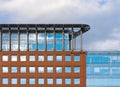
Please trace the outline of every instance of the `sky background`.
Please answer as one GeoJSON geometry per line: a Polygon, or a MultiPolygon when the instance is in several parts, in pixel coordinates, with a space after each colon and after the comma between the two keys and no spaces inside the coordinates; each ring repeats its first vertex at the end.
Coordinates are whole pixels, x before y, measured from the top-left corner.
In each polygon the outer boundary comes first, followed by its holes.
{"type": "Polygon", "coordinates": [[[120,51],[120,9],[119,4],[120,6],[120,0],[0,0],[0,24],[14,24],[12,23],[19,24],[30,23],[35,24],[35,23],[39,24],[43,23],[48,24],[56,23],[55,24],[61,23],[60,24],[84,24],[88,24],[91,26],[91,30],[84,34],[83,38],[84,40],[84,49],[90,51],[90,50],[94,50],[101,51],[101,50],[105,51],[120,51]]]}

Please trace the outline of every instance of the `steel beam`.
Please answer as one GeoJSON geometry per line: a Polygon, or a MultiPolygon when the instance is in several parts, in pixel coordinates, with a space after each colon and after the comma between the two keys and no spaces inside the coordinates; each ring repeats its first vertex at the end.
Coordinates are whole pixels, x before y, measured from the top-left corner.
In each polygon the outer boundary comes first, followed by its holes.
{"type": "Polygon", "coordinates": [[[28,28],[26,34],[27,32],[27,51],[29,51],[29,35],[28,28]]]}
{"type": "Polygon", "coordinates": [[[65,47],[64,35],[64,29],[63,27],[62,36],[62,51],[66,50],[64,49],[65,47]]]}
{"type": "Polygon", "coordinates": [[[11,36],[10,27],[9,30],[9,51],[11,51],[11,36]]]}
{"type": "Polygon", "coordinates": [[[38,51],[38,33],[36,28],[36,51],[38,51]]]}
{"type": "Polygon", "coordinates": [[[44,43],[45,47],[45,51],[47,51],[47,38],[46,27],[45,29],[45,42],[44,43]]]}
{"type": "Polygon", "coordinates": [[[18,29],[18,51],[20,51],[20,31],[18,29]]]}
{"type": "Polygon", "coordinates": [[[83,45],[82,36],[82,29],[80,32],[80,51],[84,51],[83,50],[82,43],[83,45]]]}

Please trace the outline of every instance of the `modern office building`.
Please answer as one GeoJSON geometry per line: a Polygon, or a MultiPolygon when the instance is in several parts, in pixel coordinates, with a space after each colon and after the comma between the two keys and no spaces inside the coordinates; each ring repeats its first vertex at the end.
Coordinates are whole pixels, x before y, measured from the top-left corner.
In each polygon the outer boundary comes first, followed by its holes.
{"type": "Polygon", "coordinates": [[[91,52],[87,52],[86,63],[86,67],[87,65],[86,70],[87,68],[86,73],[86,83],[87,87],[120,87],[120,51],[89,51],[91,52]]]}
{"type": "MultiPolygon", "coordinates": [[[[91,26],[84,24],[1,24],[0,27],[0,87],[53,87],[67,87],[65,86],[74,87],[86,87],[86,57],[86,52],[82,50],[82,34],[89,30],[91,26]]],[[[89,68],[89,66],[88,68],[89,62],[87,65],[87,69],[89,68]]],[[[89,77],[88,72],[87,74],[87,78],[89,77]]],[[[88,84],[87,85],[89,85],[89,79],[87,79],[88,80],[88,84]]]]}

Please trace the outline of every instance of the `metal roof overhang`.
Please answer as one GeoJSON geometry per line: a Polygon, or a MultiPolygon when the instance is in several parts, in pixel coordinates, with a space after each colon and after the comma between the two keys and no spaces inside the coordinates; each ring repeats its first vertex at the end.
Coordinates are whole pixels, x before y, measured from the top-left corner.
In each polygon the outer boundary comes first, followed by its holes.
{"type": "Polygon", "coordinates": [[[90,26],[86,24],[0,24],[0,30],[5,31],[9,30],[12,31],[25,31],[23,30],[30,31],[46,31],[47,33],[52,32],[54,31],[58,33],[64,31],[66,33],[70,33],[74,32],[74,36],[76,37],[80,35],[80,31],[82,31],[82,33],[83,33],[87,32],[90,28],[90,26]],[[72,29],[70,31],[69,27],[70,28],[72,29]],[[69,29],[65,29],[66,28],[67,28],[69,29]]]}

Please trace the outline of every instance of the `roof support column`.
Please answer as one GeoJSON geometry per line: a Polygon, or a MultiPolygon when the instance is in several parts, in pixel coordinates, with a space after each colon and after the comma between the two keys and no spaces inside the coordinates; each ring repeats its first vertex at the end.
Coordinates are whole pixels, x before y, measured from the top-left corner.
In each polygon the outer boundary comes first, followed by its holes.
{"type": "Polygon", "coordinates": [[[45,47],[45,51],[47,51],[47,38],[46,27],[45,29],[45,42],[44,43],[45,47]]]}
{"type": "Polygon", "coordinates": [[[11,51],[11,33],[9,28],[9,51],[11,51]]]}
{"type": "Polygon", "coordinates": [[[69,52],[71,49],[71,33],[69,33],[69,52]]]}
{"type": "Polygon", "coordinates": [[[20,51],[20,32],[18,27],[18,51],[20,51]]]}
{"type": "Polygon", "coordinates": [[[65,43],[64,38],[64,29],[63,27],[62,36],[62,51],[66,50],[64,48],[65,43]]]}
{"type": "Polygon", "coordinates": [[[56,49],[56,37],[55,28],[53,33],[54,35],[54,52],[56,49]]]}
{"type": "Polygon", "coordinates": [[[78,50],[76,48],[76,39],[74,35],[74,50],[78,50]]]}
{"type": "Polygon", "coordinates": [[[38,36],[37,27],[36,30],[36,51],[38,51],[38,36]]]}
{"type": "Polygon", "coordinates": [[[74,36],[73,27],[72,30],[72,51],[74,51],[74,36]]]}
{"type": "Polygon", "coordinates": [[[29,51],[29,37],[28,28],[27,31],[27,51],[29,51]]]}
{"type": "Polygon", "coordinates": [[[83,51],[82,43],[83,45],[82,36],[82,30],[80,30],[80,51],[83,51]]]}

